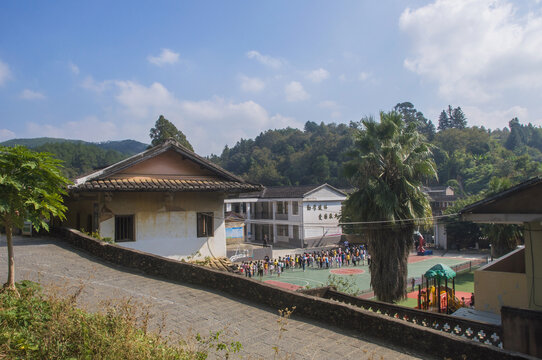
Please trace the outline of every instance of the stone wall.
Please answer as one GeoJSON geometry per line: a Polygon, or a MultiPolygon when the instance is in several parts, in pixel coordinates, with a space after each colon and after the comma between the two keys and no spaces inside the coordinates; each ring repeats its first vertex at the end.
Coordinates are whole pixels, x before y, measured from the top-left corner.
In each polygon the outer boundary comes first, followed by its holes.
{"type": "Polygon", "coordinates": [[[75,230],[63,228],[59,231],[61,238],[71,244],[107,261],[130,268],[139,270],[150,275],[158,276],[170,280],[198,285],[225,292],[237,297],[279,309],[296,307],[295,314],[341,328],[356,331],[366,336],[374,337],[401,346],[439,358],[460,359],[527,359],[524,355],[505,351],[500,349],[413,324],[335,301],[282,289],[242,276],[177,261],[112,244],[105,243],[89,237],[75,230]]]}

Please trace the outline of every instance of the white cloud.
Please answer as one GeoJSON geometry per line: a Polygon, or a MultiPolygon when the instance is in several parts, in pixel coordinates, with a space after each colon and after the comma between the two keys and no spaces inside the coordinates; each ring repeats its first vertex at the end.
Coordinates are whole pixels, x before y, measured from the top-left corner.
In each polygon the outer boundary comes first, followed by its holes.
{"type": "Polygon", "coordinates": [[[79,67],[75,64],[71,62],[68,65],[71,72],[76,75],[79,75],[80,71],[79,67]]]}
{"type": "Polygon", "coordinates": [[[137,128],[139,132],[147,134],[154,121],[161,114],[174,123],[179,130],[183,131],[196,150],[206,154],[211,152],[220,153],[225,144],[233,145],[242,137],[254,137],[264,129],[274,126],[287,126],[300,127],[293,118],[286,117],[279,114],[270,115],[264,107],[252,100],[241,102],[236,102],[219,97],[214,97],[208,100],[192,101],[178,99],[164,86],[157,82],[147,86],[132,81],[115,81],[118,92],[115,98],[119,106],[119,118],[130,119],[125,121],[128,133],[132,132],[137,128]]]}
{"type": "Polygon", "coordinates": [[[306,78],[313,82],[318,83],[329,78],[330,75],[328,71],[322,68],[321,68],[314,70],[307,74],[306,78]]]}
{"type": "MultiPolygon", "coordinates": [[[[106,129],[103,123],[101,140],[107,134],[106,138],[130,138],[149,143],[148,131],[154,124],[159,115],[163,115],[185,134],[196,151],[204,155],[221,152],[225,144],[232,146],[241,138],[254,137],[264,129],[274,126],[283,127],[287,126],[296,127],[303,127],[295,119],[279,114],[269,114],[265,108],[253,100],[238,102],[216,96],[206,100],[194,101],[179,99],[161,83],[155,82],[148,86],[134,81],[106,80],[100,84],[107,84],[114,103],[105,109],[106,113],[104,122],[108,121],[116,125],[116,129],[106,129]]],[[[56,128],[44,128],[42,133],[61,131],[56,128]]]]}
{"type": "Polygon", "coordinates": [[[270,118],[266,110],[260,105],[253,101],[247,101],[239,103],[224,100],[223,98],[216,97],[211,100],[195,101],[182,101],[180,109],[184,117],[188,119],[197,119],[198,124],[207,123],[212,123],[218,121],[231,121],[230,126],[235,122],[242,123],[249,127],[256,127],[267,126],[270,122],[270,118]]]}
{"type": "Polygon", "coordinates": [[[132,81],[114,81],[119,91],[115,97],[118,103],[124,107],[129,115],[139,118],[150,118],[164,109],[170,109],[177,106],[178,102],[175,98],[161,83],[155,82],[148,87],[132,81]]]}
{"type": "Polygon", "coordinates": [[[241,88],[243,91],[250,92],[258,92],[262,91],[265,87],[265,85],[264,81],[256,77],[253,78],[245,76],[246,75],[241,75],[240,78],[241,84],[241,88]]]}
{"type": "Polygon", "coordinates": [[[106,90],[111,83],[111,81],[105,80],[107,81],[97,82],[95,81],[92,76],[87,76],[83,81],[81,84],[81,87],[85,88],[85,89],[100,93],[106,90]]]}
{"type": "Polygon", "coordinates": [[[169,49],[165,48],[163,48],[161,53],[157,56],[149,56],[148,55],[147,60],[151,63],[158,66],[162,66],[168,64],[173,64],[178,62],[179,60],[179,53],[177,53],[169,49]]]}
{"type": "Polygon", "coordinates": [[[412,54],[404,62],[404,66],[409,70],[437,83],[440,95],[447,99],[464,99],[480,103],[502,96],[504,91],[522,90],[526,91],[539,90],[542,86],[542,15],[531,12],[521,17],[512,3],[505,0],[437,0],[432,3],[414,10],[408,8],[400,15],[399,26],[411,39],[412,54]]]}
{"type": "Polygon", "coordinates": [[[321,102],[317,105],[320,106],[318,107],[330,109],[334,109],[338,107],[338,104],[334,101],[330,100],[326,100],[321,102]]]}
{"type": "Polygon", "coordinates": [[[363,82],[364,81],[365,81],[370,77],[370,73],[364,72],[360,72],[358,76],[358,79],[363,82]]]}
{"type": "MultiPolygon", "coordinates": [[[[461,108],[467,116],[469,126],[483,126],[487,128],[493,129],[507,127],[510,120],[515,117],[519,118],[520,122],[523,122],[522,119],[528,118],[529,114],[526,108],[519,106],[515,106],[505,109],[490,110],[474,106],[465,106],[461,108]]],[[[541,125],[540,123],[535,125],[541,125]]]]}
{"type": "Polygon", "coordinates": [[[14,132],[7,129],[0,129],[0,140],[2,140],[2,141],[10,139],[15,138],[15,134],[14,132]]]}
{"type": "Polygon", "coordinates": [[[331,113],[331,117],[334,119],[340,119],[342,117],[342,113],[339,111],[334,111],[331,113]]]}
{"type": "Polygon", "coordinates": [[[278,114],[270,115],[265,108],[253,101],[248,101],[237,103],[219,97],[215,97],[210,100],[196,101],[182,101],[179,111],[170,120],[180,129],[189,129],[190,133],[186,135],[196,150],[204,153],[220,153],[225,144],[233,145],[241,138],[247,138],[254,137],[264,129],[273,127],[282,128],[287,126],[301,128],[301,124],[297,123],[295,119],[278,114]]]}
{"type": "Polygon", "coordinates": [[[291,117],[283,116],[279,114],[276,114],[270,118],[270,124],[274,124],[271,126],[276,129],[289,127],[296,128],[302,128],[303,124],[297,121],[295,118],[291,117]]]}
{"type": "Polygon", "coordinates": [[[19,96],[21,99],[28,100],[42,100],[46,98],[47,97],[43,94],[39,92],[33,91],[29,89],[24,89],[19,96]]]}
{"type": "Polygon", "coordinates": [[[0,86],[1,86],[11,77],[11,73],[9,69],[8,65],[0,60],[0,86]]]}
{"type": "Polygon", "coordinates": [[[282,60],[266,55],[264,55],[255,50],[251,50],[246,53],[246,56],[250,59],[254,59],[263,64],[272,68],[276,69],[282,66],[283,62],[282,60]]]}
{"type": "Polygon", "coordinates": [[[288,102],[296,102],[305,100],[309,98],[310,97],[308,93],[303,88],[302,84],[296,81],[291,82],[285,86],[285,92],[286,98],[288,102]]]}
{"type": "Polygon", "coordinates": [[[117,127],[114,123],[100,120],[95,116],[89,116],[77,121],[71,121],[64,123],[59,126],[55,126],[48,124],[39,124],[32,122],[26,124],[26,129],[29,137],[56,137],[89,141],[103,141],[104,139],[110,139],[114,137],[114,135],[119,133],[117,127]]]}

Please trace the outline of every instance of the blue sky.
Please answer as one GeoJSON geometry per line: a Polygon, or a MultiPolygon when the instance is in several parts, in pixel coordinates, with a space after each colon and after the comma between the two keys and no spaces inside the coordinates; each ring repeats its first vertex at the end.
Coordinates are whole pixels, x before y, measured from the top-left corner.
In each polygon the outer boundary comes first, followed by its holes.
{"type": "Polygon", "coordinates": [[[240,138],[251,138],[270,128],[302,127],[306,121],[346,123],[390,109],[399,102],[410,101],[433,122],[448,104],[462,107],[471,125],[501,128],[515,115],[524,123],[542,124],[542,4],[540,0],[508,1],[503,0],[365,1],[300,1],[109,1],[1,2],[0,10],[0,141],[15,138],[47,136],[99,141],[131,138],[148,143],[150,129],[161,113],[186,134],[199,154],[220,153],[225,145],[233,146],[240,138]]]}

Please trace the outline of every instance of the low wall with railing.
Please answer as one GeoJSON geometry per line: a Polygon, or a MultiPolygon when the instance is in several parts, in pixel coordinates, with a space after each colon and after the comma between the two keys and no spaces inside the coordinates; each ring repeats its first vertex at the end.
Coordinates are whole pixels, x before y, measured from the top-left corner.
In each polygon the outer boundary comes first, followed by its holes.
{"type": "MultiPolygon", "coordinates": [[[[364,299],[337,291],[329,286],[324,288],[312,289],[314,296],[318,296],[325,298],[356,306],[363,309],[426,327],[462,337],[486,344],[502,348],[502,331],[500,326],[481,322],[473,321],[453,316],[414,309],[373,300],[364,299]]],[[[303,292],[308,293],[304,289],[303,292]]]]}
{"type": "Polygon", "coordinates": [[[310,295],[283,289],[249,278],[196,265],[177,261],[113,244],[105,243],[87,236],[75,230],[63,228],[60,233],[60,238],[69,243],[107,261],[169,280],[197,285],[225,292],[242,299],[255,302],[275,309],[296,308],[294,314],[319,321],[326,325],[335,326],[380,339],[384,341],[435,357],[453,359],[527,359],[523,354],[513,353],[462,337],[454,336],[449,333],[402,320],[408,312],[400,313],[401,317],[383,315],[391,312],[382,307],[380,313],[365,309],[359,306],[333,300],[341,296],[336,292],[325,292],[324,298],[315,290],[310,295]]]}

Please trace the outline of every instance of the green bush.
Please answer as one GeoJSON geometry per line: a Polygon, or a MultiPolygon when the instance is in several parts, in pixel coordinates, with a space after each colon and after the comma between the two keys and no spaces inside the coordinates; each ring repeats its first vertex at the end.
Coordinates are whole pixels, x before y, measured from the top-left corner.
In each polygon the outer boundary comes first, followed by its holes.
{"type": "Polygon", "coordinates": [[[207,339],[198,334],[195,339],[182,340],[177,344],[169,344],[157,335],[147,332],[146,320],[138,322],[139,315],[133,304],[127,301],[108,307],[103,314],[89,313],[75,307],[75,300],[78,294],[64,297],[47,297],[43,295],[40,285],[29,281],[24,281],[16,284],[20,295],[7,291],[0,293],[0,358],[19,359],[172,359],[206,359],[211,351],[219,357],[226,358],[241,349],[241,344],[237,342],[226,343],[220,340],[220,332],[210,334],[207,339]]]}

